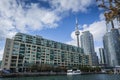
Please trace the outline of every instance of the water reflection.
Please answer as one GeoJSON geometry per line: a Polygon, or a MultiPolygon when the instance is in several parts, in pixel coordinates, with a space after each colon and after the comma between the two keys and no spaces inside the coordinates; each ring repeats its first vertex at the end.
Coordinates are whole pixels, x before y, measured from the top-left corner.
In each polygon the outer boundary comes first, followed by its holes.
{"type": "Polygon", "coordinates": [[[89,75],[71,75],[57,76],[46,76],[32,77],[23,77],[9,78],[0,78],[0,80],[120,80],[120,75],[108,74],[93,74],[89,75]]]}

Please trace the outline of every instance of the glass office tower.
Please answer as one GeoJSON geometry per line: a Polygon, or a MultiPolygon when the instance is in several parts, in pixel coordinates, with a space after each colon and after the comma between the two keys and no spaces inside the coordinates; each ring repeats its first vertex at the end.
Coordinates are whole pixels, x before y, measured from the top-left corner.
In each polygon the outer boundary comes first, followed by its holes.
{"type": "Polygon", "coordinates": [[[98,58],[95,52],[94,47],[94,43],[93,36],[89,31],[85,31],[81,33],[83,34],[80,36],[81,42],[81,48],[83,48],[84,52],[84,54],[92,56],[91,57],[91,62],[93,66],[97,66],[98,64],[98,58]]]}
{"type": "Polygon", "coordinates": [[[107,65],[112,67],[119,66],[120,66],[120,36],[118,30],[119,29],[111,29],[111,31],[106,33],[103,38],[104,47],[105,51],[106,61],[107,65]]]}

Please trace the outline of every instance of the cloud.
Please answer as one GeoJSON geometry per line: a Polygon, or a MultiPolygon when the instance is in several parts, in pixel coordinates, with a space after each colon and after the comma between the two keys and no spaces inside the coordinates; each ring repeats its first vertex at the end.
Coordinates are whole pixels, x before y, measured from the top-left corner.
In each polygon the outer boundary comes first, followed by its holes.
{"type": "Polygon", "coordinates": [[[67,44],[76,46],[77,44],[77,40],[74,40],[74,39],[65,43],[67,43],[67,44]]]}
{"type": "Polygon", "coordinates": [[[96,41],[101,41],[103,36],[104,35],[106,31],[106,27],[105,22],[104,20],[100,21],[94,22],[93,23],[89,25],[89,27],[84,29],[84,31],[87,31],[88,30],[93,34],[95,42],[96,41]]]}
{"type": "Polygon", "coordinates": [[[104,14],[102,12],[99,16],[100,20],[105,20],[104,14]]]}
{"type": "MultiPolygon", "coordinates": [[[[85,24],[81,27],[83,27],[83,30],[78,30],[80,31],[80,35],[81,35],[83,31],[89,31],[93,34],[95,42],[96,41],[101,41],[102,38],[106,31],[106,28],[105,21],[103,20],[99,21],[96,21],[89,25],[85,24]]],[[[75,32],[74,30],[71,34],[71,38],[74,40],[76,40],[76,37],[75,32]]]]}
{"type": "Polygon", "coordinates": [[[58,26],[58,22],[63,18],[62,14],[63,15],[67,12],[71,11],[74,12],[78,12],[80,11],[85,12],[90,5],[92,4],[92,0],[86,0],[88,1],[82,0],[75,0],[77,1],[71,0],[40,0],[40,2],[46,2],[51,7],[46,8],[46,5],[43,5],[43,6],[39,4],[39,0],[35,3],[28,0],[1,0],[0,3],[0,35],[0,40],[2,40],[6,38],[7,37],[12,37],[16,32],[20,32],[29,33],[30,30],[36,31],[37,30],[41,30],[45,28],[56,28],[58,26]],[[66,5],[67,3],[67,7],[66,5]]]}
{"type": "Polygon", "coordinates": [[[53,8],[58,9],[56,10],[61,12],[66,11],[70,11],[71,9],[72,12],[76,12],[80,11],[84,12],[88,10],[86,9],[91,5],[93,0],[74,0],[76,1],[72,0],[67,1],[69,0],[51,0],[50,3],[51,3],[53,8]]]}
{"type": "Polygon", "coordinates": [[[40,30],[44,28],[53,28],[57,27],[57,21],[61,20],[60,19],[60,17],[56,14],[57,13],[49,9],[46,9],[38,7],[38,4],[32,4],[28,6],[29,5],[19,4],[15,1],[17,0],[3,0],[1,1],[0,2],[0,29],[1,27],[0,31],[1,35],[0,33],[0,40],[4,39],[6,37],[10,36],[11,33],[11,36],[17,32],[29,32],[29,30],[34,30],[32,31],[39,30],[40,30]],[[28,9],[26,9],[22,7],[26,7],[28,9]]]}
{"type": "Polygon", "coordinates": [[[4,49],[0,49],[0,60],[2,60],[3,54],[4,49]]]}

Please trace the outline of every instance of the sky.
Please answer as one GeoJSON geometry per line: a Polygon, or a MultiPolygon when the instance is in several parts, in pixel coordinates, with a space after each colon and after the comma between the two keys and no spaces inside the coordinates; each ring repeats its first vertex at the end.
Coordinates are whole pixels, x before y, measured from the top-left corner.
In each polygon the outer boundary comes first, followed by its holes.
{"type": "Polygon", "coordinates": [[[11,38],[18,32],[26,33],[28,34],[35,35],[39,35],[44,37],[45,38],[56,41],[76,46],[76,37],[74,32],[75,28],[76,17],[78,20],[80,35],[81,35],[83,31],[89,31],[93,34],[94,40],[95,50],[99,56],[99,53],[98,48],[103,47],[102,40],[102,38],[106,31],[106,27],[103,12],[103,10],[99,9],[95,0],[1,0],[0,3],[0,60],[2,59],[5,43],[6,38],[11,38]]]}

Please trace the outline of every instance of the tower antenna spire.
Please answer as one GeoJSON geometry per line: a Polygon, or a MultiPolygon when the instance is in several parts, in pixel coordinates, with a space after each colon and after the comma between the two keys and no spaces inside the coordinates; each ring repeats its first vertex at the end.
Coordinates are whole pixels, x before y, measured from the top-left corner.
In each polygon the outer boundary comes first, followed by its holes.
{"type": "Polygon", "coordinates": [[[78,20],[76,16],[76,25],[75,29],[78,30],[78,20]]]}
{"type": "Polygon", "coordinates": [[[77,46],[80,47],[79,44],[79,36],[80,34],[78,26],[78,20],[76,16],[76,23],[75,30],[75,34],[77,38],[77,46]]]}

